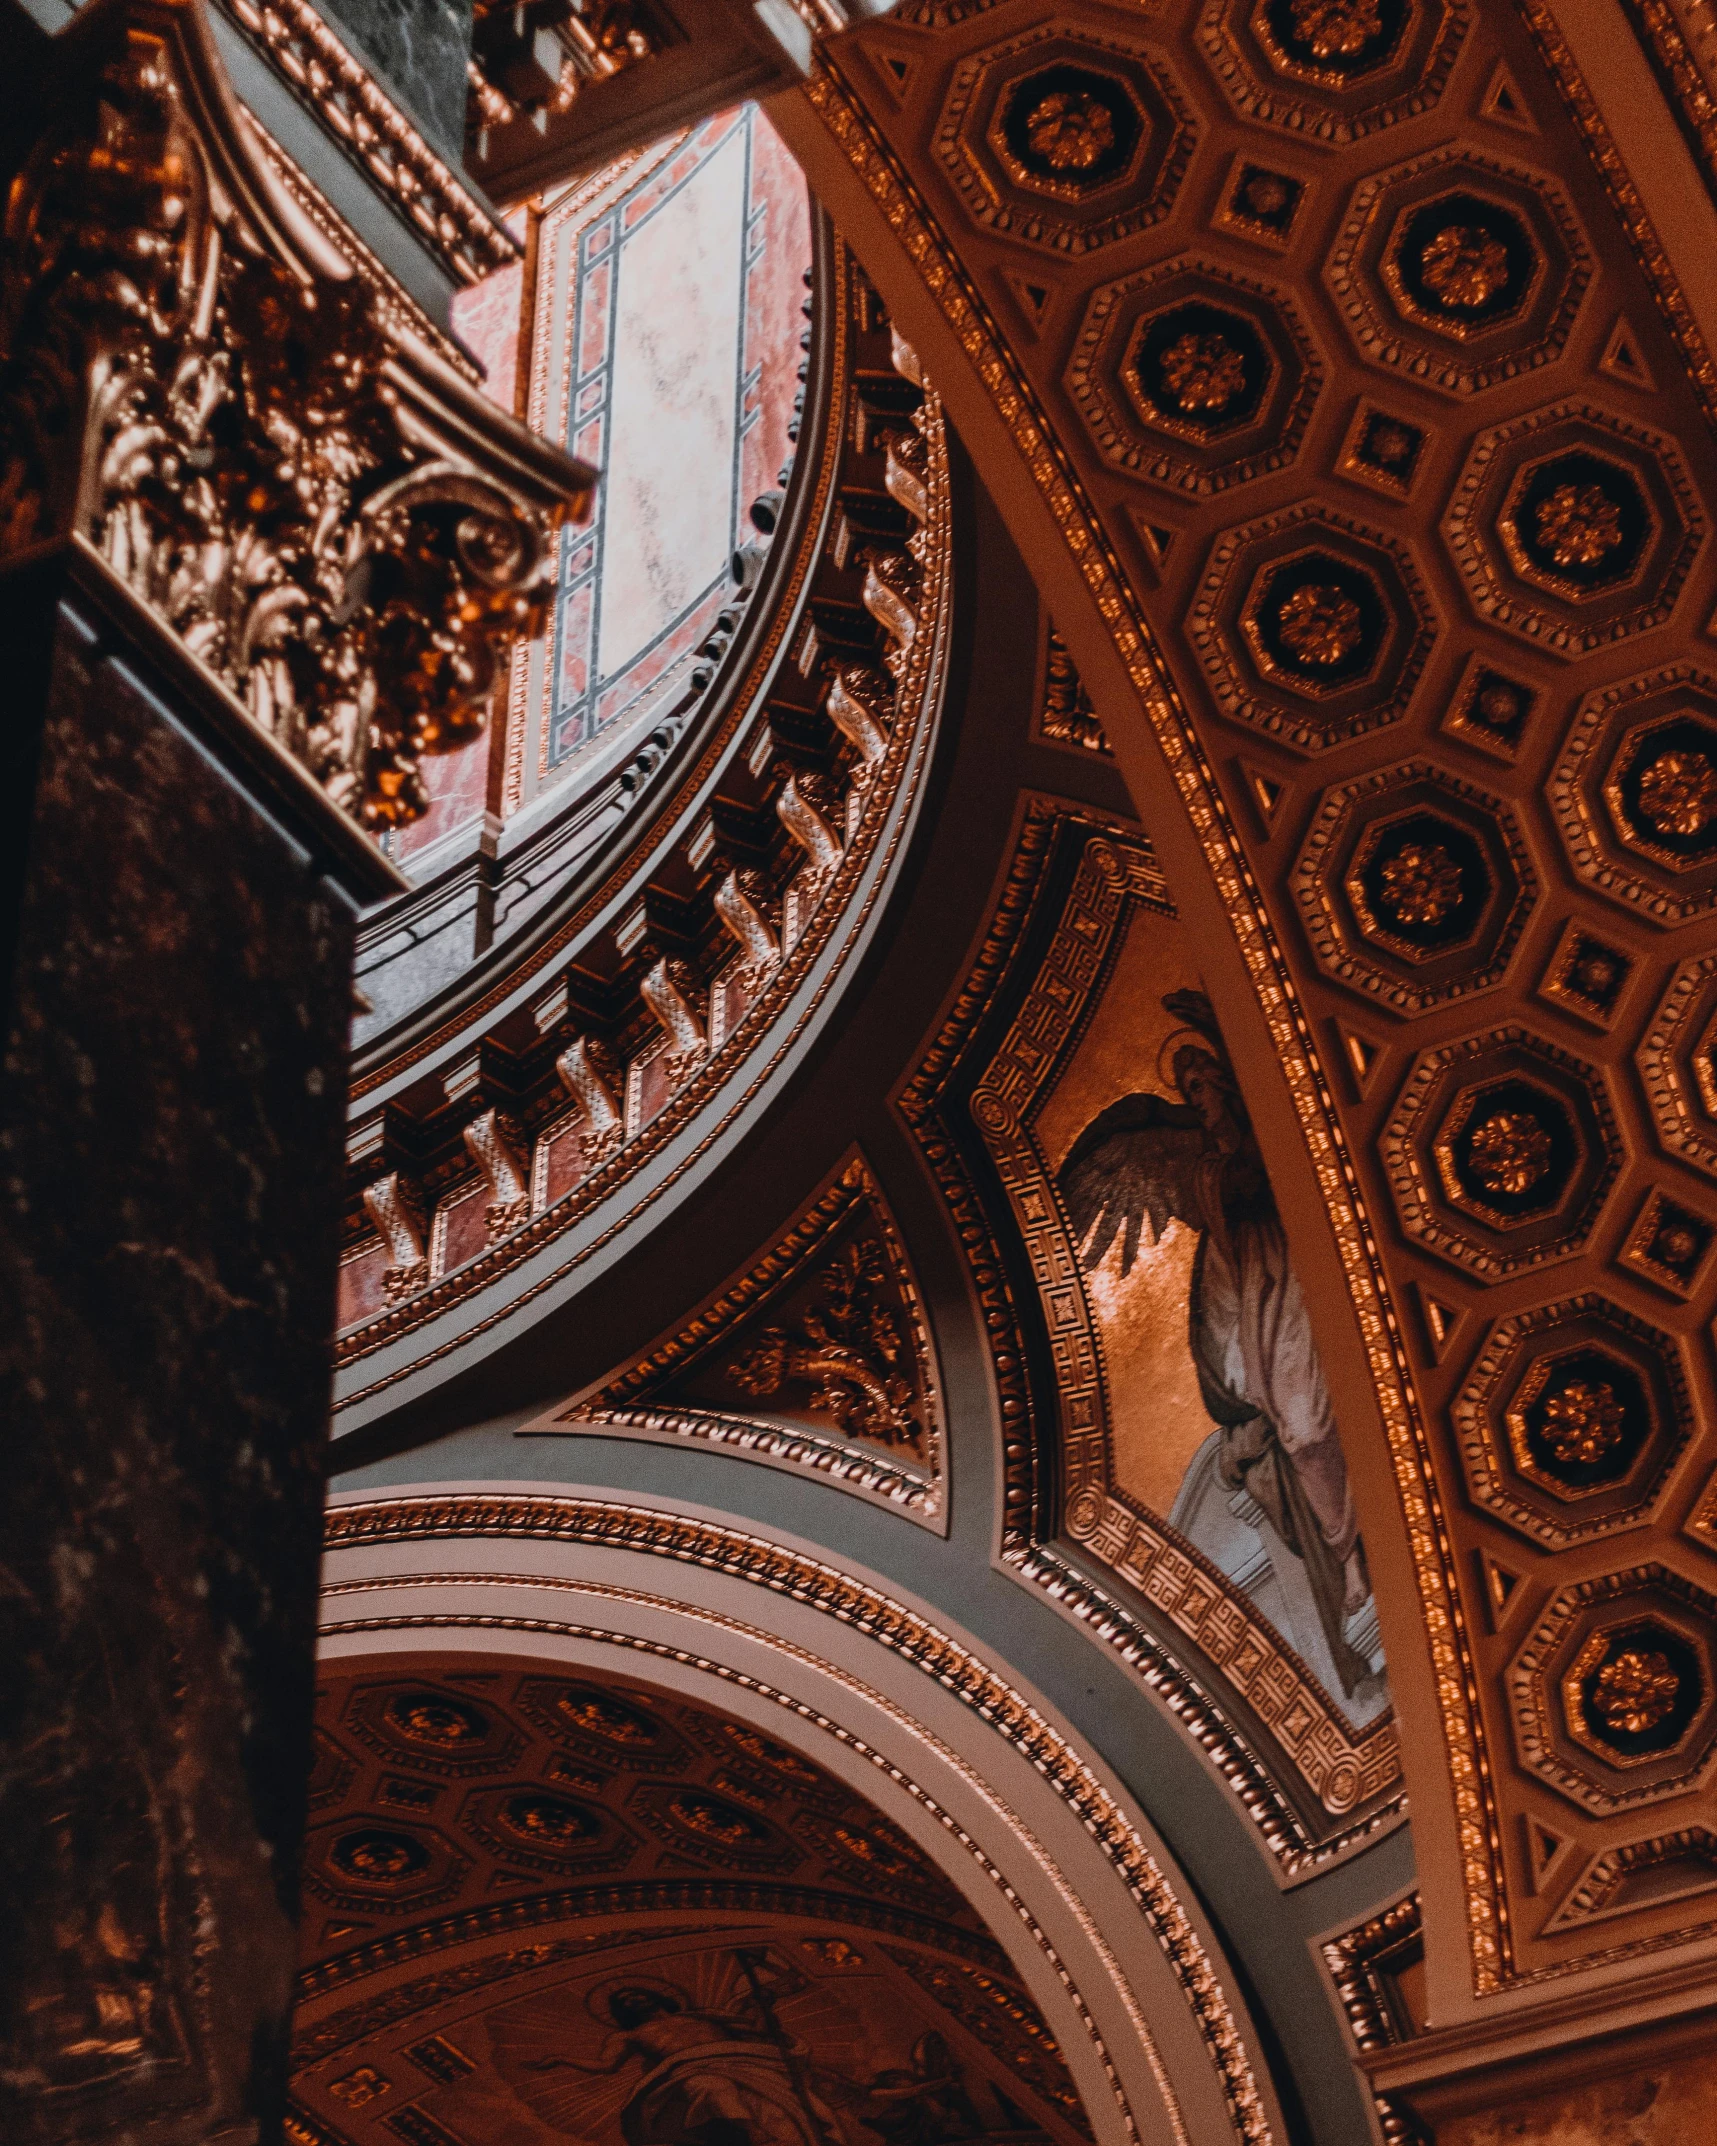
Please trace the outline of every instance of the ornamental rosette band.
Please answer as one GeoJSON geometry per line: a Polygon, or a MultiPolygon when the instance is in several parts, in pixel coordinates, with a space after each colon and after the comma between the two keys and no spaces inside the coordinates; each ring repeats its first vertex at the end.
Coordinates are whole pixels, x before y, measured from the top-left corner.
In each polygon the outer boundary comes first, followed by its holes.
{"type": "Polygon", "coordinates": [[[285,192],[227,82],[199,0],[93,0],[51,47],[33,100],[44,127],[10,187],[0,317],[0,561],[66,538],[87,547],[234,697],[254,725],[309,772],[331,804],[372,832],[405,824],[427,809],[419,759],[464,744],[484,727],[490,690],[512,641],[535,627],[551,581],[553,527],[585,509],[595,474],[528,433],[481,396],[368,268],[358,243],[339,251],[285,192]]]}

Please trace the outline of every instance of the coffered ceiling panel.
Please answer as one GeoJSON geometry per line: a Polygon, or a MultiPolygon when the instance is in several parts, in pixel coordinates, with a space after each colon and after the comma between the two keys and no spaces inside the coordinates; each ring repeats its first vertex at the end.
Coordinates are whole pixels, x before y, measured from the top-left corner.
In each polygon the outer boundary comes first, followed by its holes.
{"type": "Polygon", "coordinates": [[[1052,2035],[979,1917],[920,1851],[862,1796],[748,1723],[612,1677],[423,1655],[325,1676],[318,1697],[317,1760],[305,1857],[305,1940],[289,2134],[299,2146],[545,2146],[569,2138],[600,2146],[658,2138],[700,2139],[724,2116],[783,2146],[858,2146],[955,2137],[1079,2146],[1093,2131],[1052,2035]]]}
{"type": "MultiPolygon", "coordinates": [[[[1271,1151],[1298,1124],[1287,1232],[1346,1285],[1314,1293],[1323,1349],[1369,1379],[1341,1426],[1366,1499],[1392,1494],[1402,1583],[1380,1588],[1388,1653],[1442,1719],[1404,1754],[1424,1869],[1426,1967],[1442,2006],[1703,1941],[1688,1886],[1637,1877],[1705,1807],[1713,1562],[1695,1517],[1710,1478],[1717,1084],[1708,1075],[1717,794],[1711,365],[1659,233],[1544,0],[1476,9],[1444,0],[1213,0],[1201,7],[908,0],[885,22],[841,40],[781,120],[823,198],[848,225],[1027,550],[1160,854],[1206,876],[1173,897],[1206,930],[1216,1016],[1272,1048],[1236,1062],[1271,1151]]],[[[1707,231],[1710,207],[1687,160],[1677,224],[1707,231]]],[[[1613,9],[1616,78],[1647,64],[1613,9]]]]}

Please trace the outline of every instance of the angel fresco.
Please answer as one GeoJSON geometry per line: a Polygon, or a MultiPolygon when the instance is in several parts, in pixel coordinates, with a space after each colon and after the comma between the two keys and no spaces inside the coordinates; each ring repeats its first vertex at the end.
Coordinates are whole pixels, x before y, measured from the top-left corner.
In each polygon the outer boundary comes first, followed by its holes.
{"type": "Polygon", "coordinates": [[[1098,1267],[1119,1234],[1121,1273],[1175,1219],[1198,1235],[1189,1300],[1189,1342],[1204,1408],[1220,1433],[1219,1472],[1227,1488],[1251,1494],[1288,1550],[1302,1560],[1322,1631],[1344,1690],[1351,1697],[1371,1671],[1345,1634],[1345,1622],[1369,1597],[1370,1585],[1349,1481],[1303,1294],[1289,1264],[1286,1241],[1268,1176],[1208,999],[1201,991],[1176,991],[1161,1001],[1168,1012],[1205,1041],[1182,1043],[1171,1060],[1178,1102],[1155,1093],[1128,1094],[1101,1111],[1076,1139],[1059,1173],[1060,1190],[1086,1272],[1098,1267]]]}
{"type": "Polygon", "coordinates": [[[753,1978],[756,2021],[745,2012],[698,2010],[667,1989],[647,1984],[613,1990],[606,2003],[613,2028],[595,2065],[560,2056],[538,2059],[527,2068],[539,2072],[570,2070],[592,2077],[613,2077],[636,2063],[641,2069],[619,2120],[626,2146],[842,2146],[833,2114],[812,2090],[804,2069],[805,2052],[784,2035],[753,1978]]]}

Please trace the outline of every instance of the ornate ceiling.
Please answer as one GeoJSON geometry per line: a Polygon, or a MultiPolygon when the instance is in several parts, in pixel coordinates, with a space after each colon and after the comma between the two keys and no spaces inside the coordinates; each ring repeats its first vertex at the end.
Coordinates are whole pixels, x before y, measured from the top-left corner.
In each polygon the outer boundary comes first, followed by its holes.
{"type": "Polygon", "coordinates": [[[1051,2033],[986,1929],[935,1868],[864,1797],[747,1723],[630,1682],[417,1657],[322,1681],[305,1866],[307,1940],[294,2063],[294,2123],[304,2146],[445,2146],[449,2140],[629,2140],[728,2095],[734,2117],[772,2112],[783,2139],[823,2146],[832,2121],[856,2141],[1025,2136],[1069,2146],[1091,2132],[1051,2033]]]}
{"type": "Polygon", "coordinates": [[[1694,168],[1672,140],[1618,154],[1601,100],[1647,80],[1638,47],[1620,50],[1611,84],[1583,79],[1551,9],[1290,0],[1135,10],[908,4],[839,46],[784,124],[824,198],[849,225],[1028,554],[1140,807],[1241,1063],[1340,1402],[1398,1703],[1442,1732],[1406,1743],[1432,1988],[1439,2007],[1700,1942],[1711,1868],[1699,1824],[1713,1725],[1707,1513],[1713,1106],[1704,1072],[1717,759],[1712,719],[1709,358],[1665,245],[1710,224],[1694,168]]]}
{"type": "MultiPolygon", "coordinates": [[[[770,107],[842,237],[819,239],[803,439],[766,584],[627,843],[496,973],[358,1067],[340,1402],[354,1486],[465,1485],[436,1529],[461,1555],[567,1528],[602,1571],[682,1561],[820,1616],[830,1597],[776,1560],[787,1542],[932,1607],[1116,1766],[1211,1911],[1315,2136],[1361,2121],[1343,2052],[1371,2052],[1386,2137],[1406,2136],[1384,2072],[1440,2033],[1570,2035],[1640,1978],[1672,2010],[1707,1972],[1717,1863],[1717,1517],[1710,1320],[1717,1281],[1717,558],[1710,535],[1716,390],[1699,279],[1717,216],[1655,67],[1679,64],[1664,20],[1522,0],[1205,0],[1194,6],[907,0],[886,20],[827,42],[810,84],[770,107]],[[1212,1343],[1216,1262],[1278,1322],[1252,1360],[1299,1367],[1292,1466],[1261,1450],[1212,1343]],[[740,1518],[768,1554],[694,1550],[675,1530],[740,1518]]],[[[632,1773],[579,1789],[518,1662],[497,1655],[456,1698],[507,1724],[493,1780],[388,1810],[358,1674],[337,1677],[333,1817],[318,1821],[308,1881],[327,1944],[378,1961],[389,1912],[329,1873],[339,1838],[409,1834],[399,1913],[417,1928],[546,1894],[503,1803],[559,1796],[607,1894],[698,1862],[632,1773]]],[[[791,1957],[808,2019],[824,1980],[779,1899],[754,1935],[751,1903],[672,1938],[715,2013],[742,2003],[720,1947],[791,1957]]],[[[777,1887],[844,1884],[776,1779],[777,1887]]],[[[683,1758],[659,1778],[722,1797],[709,1734],[674,1716],[683,1758]]],[[[404,2107],[420,2022],[361,2052],[404,2107]]],[[[582,2005],[605,1973],[544,1962],[541,2005],[582,2005]]],[[[314,2120],[358,2141],[385,2136],[323,2096],[314,2120]]],[[[1273,2124],[1220,2073],[1237,2132],[1273,2124]]],[[[898,2006],[921,2000],[848,1929],[898,2006]]]]}
{"type": "Polygon", "coordinates": [[[294,2129],[303,2146],[446,2146],[449,2141],[635,2140],[716,2111],[780,2127],[767,2136],[824,2146],[837,2109],[843,2137],[884,2142],[984,2137],[1074,2143],[1091,2131],[1051,2034],[985,1926],[922,1853],[862,1795],[746,1722],[613,1677],[417,1655],[325,1677],[319,1687],[311,1828],[305,1848],[306,1942],[294,2062],[294,2129]]]}

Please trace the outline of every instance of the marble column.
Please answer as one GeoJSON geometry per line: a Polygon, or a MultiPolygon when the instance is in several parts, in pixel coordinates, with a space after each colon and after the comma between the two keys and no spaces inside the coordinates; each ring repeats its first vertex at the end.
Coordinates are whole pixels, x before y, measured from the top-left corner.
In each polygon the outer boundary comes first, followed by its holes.
{"type": "Polygon", "coordinates": [[[468,68],[471,54],[472,0],[320,0],[320,10],[347,45],[376,71],[442,157],[457,169],[464,155],[468,68]]]}
{"type": "Polygon", "coordinates": [[[511,423],[388,286],[299,172],[287,186],[234,101],[201,0],[88,0],[59,38],[26,40],[0,99],[0,159],[12,176],[0,271],[0,1026],[0,1425],[0,2138],[9,2146],[272,2146],[282,2138],[310,1716],[356,910],[404,883],[371,836],[423,809],[417,761],[478,731],[515,637],[539,624],[558,519],[586,509],[594,475],[511,423]]]}
{"type": "Polygon", "coordinates": [[[201,717],[187,672],[139,643],[97,567],[61,553],[0,580],[0,636],[15,681],[7,716],[13,771],[5,1052],[0,1077],[0,1417],[6,1425],[6,1495],[0,1506],[0,2047],[0,2135],[19,2146],[99,2139],[247,2141],[276,2137],[295,1949],[296,1851],[304,1817],[355,905],[383,888],[238,759],[201,717]]]}

